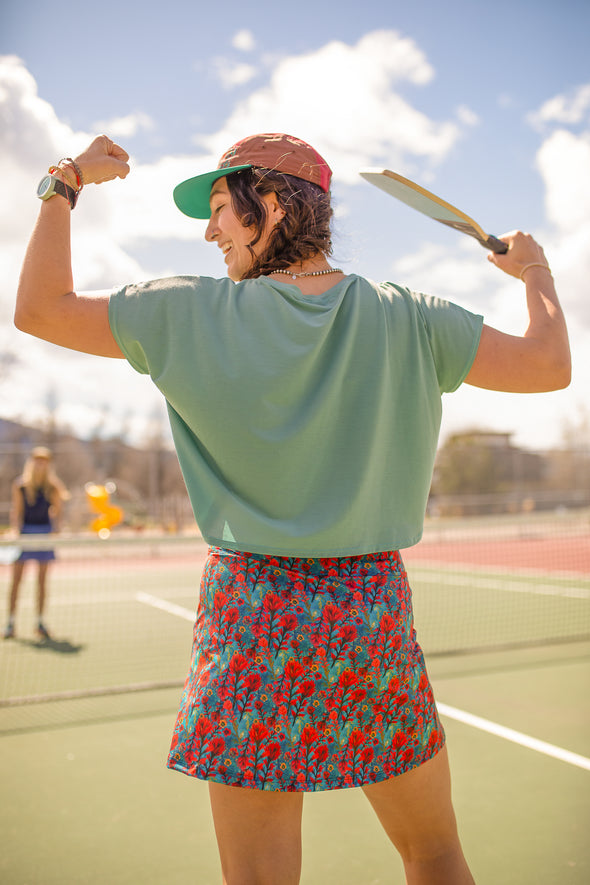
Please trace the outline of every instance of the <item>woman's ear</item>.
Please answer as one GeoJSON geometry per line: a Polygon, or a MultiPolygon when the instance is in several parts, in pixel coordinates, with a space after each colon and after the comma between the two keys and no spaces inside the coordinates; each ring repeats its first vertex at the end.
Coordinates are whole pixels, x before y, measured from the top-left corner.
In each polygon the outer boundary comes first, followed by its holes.
{"type": "Polygon", "coordinates": [[[272,192],[263,196],[266,206],[269,225],[270,229],[277,224],[285,217],[286,212],[280,205],[278,198],[275,192],[272,192]]]}

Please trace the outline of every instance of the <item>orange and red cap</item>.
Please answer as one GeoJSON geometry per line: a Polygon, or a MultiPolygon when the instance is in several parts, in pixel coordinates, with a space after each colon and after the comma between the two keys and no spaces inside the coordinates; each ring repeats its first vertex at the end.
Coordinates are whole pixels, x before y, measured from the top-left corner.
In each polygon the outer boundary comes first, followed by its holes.
{"type": "Polygon", "coordinates": [[[175,203],[184,214],[196,218],[210,218],[209,199],[212,183],[219,178],[240,170],[254,167],[280,172],[297,177],[317,185],[325,192],[329,191],[332,173],[330,167],[317,151],[301,139],[283,133],[266,133],[246,137],[239,141],[226,151],[221,157],[216,170],[193,177],[177,185],[173,193],[175,203]]]}

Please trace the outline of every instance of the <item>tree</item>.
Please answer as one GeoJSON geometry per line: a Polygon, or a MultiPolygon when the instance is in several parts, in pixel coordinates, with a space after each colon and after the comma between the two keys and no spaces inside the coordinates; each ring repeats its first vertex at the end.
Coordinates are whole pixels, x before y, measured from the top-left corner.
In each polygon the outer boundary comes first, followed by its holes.
{"type": "Polygon", "coordinates": [[[473,430],[451,435],[439,451],[436,463],[432,490],[434,494],[452,495],[463,494],[480,494],[499,491],[511,477],[513,464],[510,454],[512,450],[510,442],[510,434],[497,434],[485,431],[473,430]]]}

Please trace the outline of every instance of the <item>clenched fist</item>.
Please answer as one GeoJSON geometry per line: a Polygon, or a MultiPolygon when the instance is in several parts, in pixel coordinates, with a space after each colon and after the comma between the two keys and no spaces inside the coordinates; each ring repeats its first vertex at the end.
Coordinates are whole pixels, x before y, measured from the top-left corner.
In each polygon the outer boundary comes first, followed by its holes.
{"type": "Polygon", "coordinates": [[[77,157],[76,161],[82,171],[85,184],[94,183],[99,184],[117,178],[125,178],[130,170],[128,163],[129,156],[125,150],[105,135],[100,135],[92,141],[88,148],[77,157]]]}

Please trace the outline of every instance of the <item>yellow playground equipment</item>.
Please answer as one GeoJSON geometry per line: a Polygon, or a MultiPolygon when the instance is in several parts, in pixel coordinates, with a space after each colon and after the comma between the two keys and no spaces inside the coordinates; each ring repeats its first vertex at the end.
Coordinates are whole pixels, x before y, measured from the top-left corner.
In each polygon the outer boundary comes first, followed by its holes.
{"type": "Polygon", "coordinates": [[[110,534],[111,528],[121,522],[124,516],[123,510],[119,507],[110,503],[110,496],[117,490],[114,482],[108,482],[102,485],[89,482],[85,486],[85,490],[90,509],[97,515],[90,524],[90,528],[97,533],[100,538],[107,538],[110,534]]]}

